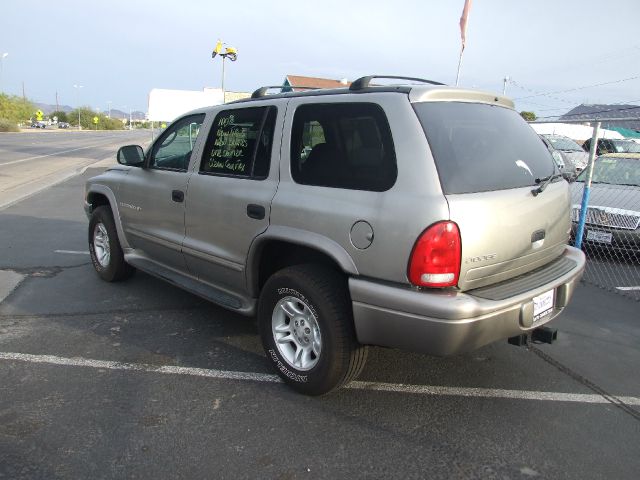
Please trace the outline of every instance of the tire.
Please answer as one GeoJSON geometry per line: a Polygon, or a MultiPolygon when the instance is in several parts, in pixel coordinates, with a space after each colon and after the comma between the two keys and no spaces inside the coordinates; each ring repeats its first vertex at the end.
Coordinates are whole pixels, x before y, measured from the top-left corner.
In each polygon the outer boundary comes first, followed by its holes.
{"type": "Polygon", "coordinates": [[[125,262],[123,252],[121,248],[111,210],[105,206],[99,206],[93,212],[90,220],[88,233],[89,239],[89,249],[92,262],[95,269],[99,276],[104,280],[110,282],[114,282],[124,280],[132,276],[135,270],[134,268],[125,262]]]}
{"type": "Polygon", "coordinates": [[[323,395],[347,383],[358,376],[366,362],[368,347],[357,343],[346,277],[337,272],[321,265],[295,265],[279,271],[269,278],[261,292],[258,308],[258,324],[263,345],[268,360],[286,383],[298,392],[309,395],[323,395]]]}

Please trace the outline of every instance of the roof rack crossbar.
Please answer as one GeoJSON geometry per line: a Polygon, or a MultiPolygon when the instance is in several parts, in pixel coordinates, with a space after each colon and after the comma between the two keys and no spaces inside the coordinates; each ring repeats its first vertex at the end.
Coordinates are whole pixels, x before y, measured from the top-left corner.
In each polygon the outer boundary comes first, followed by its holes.
{"type": "Polygon", "coordinates": [[[352,83],[349,88],[351,91],[361,90],[370,86],[372,80],[380,78],[389,79],[408,80],[416,82],[426,83],[434,85],[446,85],[443,83],[426,79],[410,77],[399,76],[381,75],[372,75],[370,76],[366,76],[359,78],[352,83]]]}
{"type": "Polygon", "coordinates": [[[268,91],[272,89],[280,89],[281,91],[280,93],[287,93],[282,91],[284,89],[290,89],[290,91],[295,91],[293,90],[298,89],[311,90],[318,89],[318,87],[298,86],[291,86],[279,85],[277,86],[264,86],[257,89],[252,93],[251,97],[252,99],[264,97],[266,96],[268,91]]]}

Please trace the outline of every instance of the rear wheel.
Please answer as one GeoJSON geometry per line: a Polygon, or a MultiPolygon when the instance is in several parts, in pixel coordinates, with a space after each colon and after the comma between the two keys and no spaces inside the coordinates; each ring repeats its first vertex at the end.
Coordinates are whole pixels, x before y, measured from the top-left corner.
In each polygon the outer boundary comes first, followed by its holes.
{"type": "Polygon", "coordinates": [[[125,262],[123,252],[119,242],[115,225],[111,211],[107,206],[99,206],[93,212],[90,220],[89,229],[89,249],[92,262],[95,269],[98,274],[103,280],[111,282],[120,281],[128,278],[135,272],[134,268],[125,262]]]}
{"type": "Polygon", "coordinates": [[[359,344],[356,339],[346,279],[336,271],[317,265],[298,265],[286,268],[274,274],[266,283],[261,293],[258,310],[258,320],[262,342],[268,359],[286,383],[301,393],[312,395],[322,395],[349,382],[361,372],[367,358],[367,347],[359,344]]]}

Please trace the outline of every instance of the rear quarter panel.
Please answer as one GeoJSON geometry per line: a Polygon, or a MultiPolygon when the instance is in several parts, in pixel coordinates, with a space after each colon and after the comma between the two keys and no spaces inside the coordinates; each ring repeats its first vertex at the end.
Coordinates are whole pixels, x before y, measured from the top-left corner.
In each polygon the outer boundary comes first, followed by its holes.
{"type": "Polygon", "coordinates": [[[347,99],[343,96],[311,97],[293,98],[289,104],[285,121],[280,170],[281,181],[272,204],[271,224],[309,231],[327,237],[341,246],[351,257],[361,275],[391,282],[407,283],[407,265],[414,244],[420,234],[431,224],[449,217],[447,202],[442,193],[438,177],[423,130],[406,96],[395,93],[380,93],[369,95],[352,95],[347,99]],[[373,192],[295,184],[292,178],[290,164],[290,149],[292,120],[297,106],[308,103],[346,102],[375,102],[383,108],[390,126],[396,153],[398,172],[396,183],[386,192],[373,192]],[[374,235],[372,244],[367,249],[358,249],[352,243],[350,237],[351,228],[357,221],[366,221],[371,225],[374,235]]]}

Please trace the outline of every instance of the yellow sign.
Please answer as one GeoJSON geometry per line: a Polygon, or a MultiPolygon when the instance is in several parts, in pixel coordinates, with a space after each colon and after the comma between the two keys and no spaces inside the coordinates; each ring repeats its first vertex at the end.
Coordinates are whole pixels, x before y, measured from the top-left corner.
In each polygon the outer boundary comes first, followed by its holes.
{"type": "Polygon", "coordinates": [[[99,120],[100,119],[96,116],[93,117],[93,122],[94,124],[98,124],[99,120]]]}
{"type": "Polygon", "coordinates": [[[43,112],[41,110],[37,110],[36,112],[36,116],[38,121],[42,121],[43,119],[43,112]]]}

